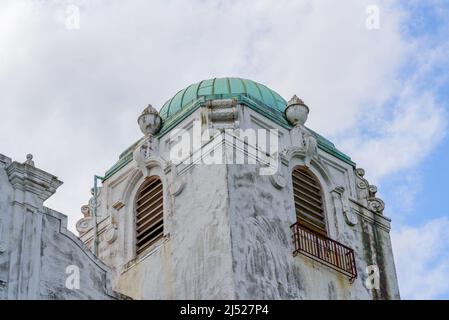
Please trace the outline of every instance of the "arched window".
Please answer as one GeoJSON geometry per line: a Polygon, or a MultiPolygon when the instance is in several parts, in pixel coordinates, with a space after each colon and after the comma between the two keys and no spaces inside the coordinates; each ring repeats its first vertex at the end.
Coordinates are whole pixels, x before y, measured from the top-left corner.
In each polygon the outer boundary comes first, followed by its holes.
{"type": "Polygon", "coordinates": [[[318,180],[308,169],[297,165],[293,170],[292,176],[295,207],[297,222],[301,225],[323,235],[327,235],[323,203],[322,190],[318,180]]]}
{"type": "Polygon", "coordinates": [[[163,188],[161,179],[157,176],[151,176],[145,180],[137,194],[135,207],[136,209],[136,251],[138,255],[143,252],[163,236],[163,188]]]}

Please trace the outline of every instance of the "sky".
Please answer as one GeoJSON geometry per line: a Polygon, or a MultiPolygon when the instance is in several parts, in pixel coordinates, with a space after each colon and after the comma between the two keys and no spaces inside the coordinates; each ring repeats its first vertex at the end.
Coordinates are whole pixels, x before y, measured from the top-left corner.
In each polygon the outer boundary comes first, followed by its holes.
{"type": "Polygon", "coordinates": [[[203,79],[229,76],[247,78],[265,84],[288,100],[295,93],[310,106],[308,126],[331,140],[365,170],[367,179],[378,186],[379,194],[386,202],[385,214],[393,220],[391,233],[401,293],[403,299],[449,299],[449,205],[447,207],[449,171],[446,167],[449,159],[448,115],[449,109],[449,0],[376,1],[372,0],[313,1],[309,0],[244,1],[170,0],[166,1],[72,0],[1,0],[0,5],[0,152],[18,161],[24,161],[27,153],[32,153],[36,166],[58,176],[64,183],[45,204],[68,215],[70,230],[81,216],[80,207],[88,202],[94,174],[103,175],[117,160],[120,153],[142,136],[135,119],[149,102],[158,109],[179,90],[203,79]]]}

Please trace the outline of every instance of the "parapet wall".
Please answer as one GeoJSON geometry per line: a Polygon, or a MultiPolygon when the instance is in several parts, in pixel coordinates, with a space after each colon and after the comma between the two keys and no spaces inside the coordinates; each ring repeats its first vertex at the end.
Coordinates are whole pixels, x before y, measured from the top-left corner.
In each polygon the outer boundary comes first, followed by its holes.
{"type": "Polygon", "coordinates": [[[54,176],[35,167],[31,158],[24,163],[12,162],[10,158],[0,154],[0,299],[118,299],[124,297],[111,290],[110,272],[109,268],[93,255],[85,245],[72,233],[67,228],[67,217],[63,214],[43,206],[43,202],[51,196],[62,183],[54,176]]]}

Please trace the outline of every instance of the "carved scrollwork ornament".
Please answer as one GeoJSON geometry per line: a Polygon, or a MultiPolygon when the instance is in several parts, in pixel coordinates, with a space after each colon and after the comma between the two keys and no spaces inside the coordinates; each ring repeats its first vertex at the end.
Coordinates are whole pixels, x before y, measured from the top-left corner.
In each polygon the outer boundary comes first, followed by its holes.
{"type": "Polygon", "coordinates": [[[380,199],[376,197],[377,187],[373,185],[370,185],[368,181],[364,178],[365,172],[363,169],[359,168],[355,170],[356,178],[357,192],[359,200],[362,204],[366,206],[371,210],[377,213],[382,214],[385,207],[384,202],[380,199]]]}
{"type": "Polygon", "coordinates": [[[358,177],[359,176],[361,178],[363,178],[365,174],[365,170],[362,168],[358,168],[355,170],[358,177]]]}
{"type": "Polygon", "coordinates": [[[136,167],[141,171],[143,176],[145,177],[148,175],[148,171],[145,164],[146,159],[150,156],[151,152],[150,151],[149,142],[144,139],[136,148],[133,153],[133,158],[136,164],[136,167]]]}
{"type": "Polygon", "coordinates": [[[86,232],[91,228],[93,227],[93,219],[90,217],[80,219],[76,224],[76,227],[77,231],[81,234],[86,232]]]}
{"type": "Polygon", "coordinates": [[[377,189],[377,187],[373,185],[369,185],[368,192],[369,193],[368,200],[368,207],[372,210],[380,214],[382,214],[385,207],[385,204],[380,198],[376,197],[377,189]]]}
{"type": "Polygon", "coordinates": [[[381,199],[377,198],[372,198],[368,200],[368,205],[370,209],[378,213],[382,214],[384,209],[385,209],[385,204],[381,199]]]}
{"type": "Polygon", "coordinates": [[[358,188],[362,189],[366,189],[368,186],[368,184],[364,181],[359,181],[357,184],[358,188]]]}
{"type": "Polygon", "coordinates": [[[358,178],[357,184],[358,188],[362,189],[366,189],[370,186],[369,185],[368,181],[364,178],[365,172],[365,170],[361,168],[357,168],[355,171],[356,175],[358,178]]]}
{"type": "Polygon", "coordinates": [[[93,202],[93,198],[91,198],[88,205],[85,205],[81,206],[81,213],[83,214],[83,218],[77,221],[76,226],[76,230],[81,234],[86,232],[91,228],[93,227],[92,208],[93,202]]]}
{"type": "Polygon", "coordinates": [[[322,162],[318,154],[318,141],[316,137],[309,131],[303,126],[299,126],[291,129],[291,138],[293,139],[292,146],[284,148],[280,153],[281,159],[290,159],[294,156],[298,156],[304,160],[304,165],[310,168],[312,160],[318,162],[322,162]]]}
{"type": "MultiPolygon", "coordinates": [[[[97,208],[101,206],[101,199],[100,194],[101,196],[102,187],[98,187],[97,189],[96,206],[97,208]]],[[[95,197],[91,197],[88,202],[90,204],[88,204],[90,208],[89,207],[90,212],[89,210],[90,213],[93,209],[95,205],[95,197]]],[[[91,194],[94,195],[94,188],[91,188],[91,194]]],[[[81,209],[83,210],[83,206],[81,209]]]]}
{"type": "Polygon", "coordinates": [[[313,157],[318,153],[317,149],[318,143],[317,145],[317,140],[314,136],[307,132],[304,132],[303,135],[304,139],[305,159],[304,159],[306,167],[310,167],[310,164],[313,157]]]}

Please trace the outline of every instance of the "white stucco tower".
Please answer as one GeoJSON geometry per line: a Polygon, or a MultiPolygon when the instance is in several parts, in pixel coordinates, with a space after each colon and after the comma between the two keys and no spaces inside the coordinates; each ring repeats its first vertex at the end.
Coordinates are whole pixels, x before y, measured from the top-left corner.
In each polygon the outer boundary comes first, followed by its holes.
{"type": "Polygon", "coordinates": [[[144,136],[121,154],[117,163],[100,178],[101,184],[90,201],[82,210],[84,217],[76,224],[81,238],[113,272],[113,289],[134,299],[399,299],[399,293],[389,233],[391,221],[383,214],[384,204],[376,195],[376,187],[369,184],[360,168],[328,140],[305,126],[309,109],[296,95],[288,103],[276,92],[257,82],[236,78],[215,78],[194,84],[180,91],[157,111],[150,106],[144,110],[138,121],[144,136]]]}

